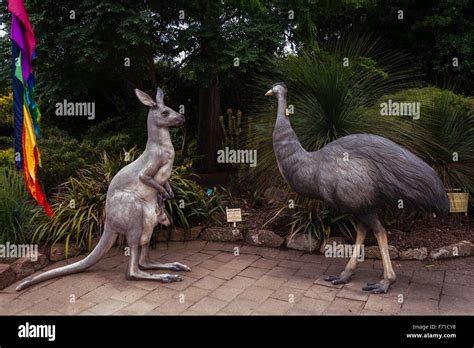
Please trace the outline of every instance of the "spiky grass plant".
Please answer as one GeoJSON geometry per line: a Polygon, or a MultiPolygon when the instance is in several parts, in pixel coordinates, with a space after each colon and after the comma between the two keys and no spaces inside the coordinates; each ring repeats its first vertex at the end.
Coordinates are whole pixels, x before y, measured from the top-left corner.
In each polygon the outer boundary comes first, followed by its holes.
{"type": "Polygon", "coordinates": [[[13,168],[0,168],[0,243],[10,242],[13,243],[28,243],[32,233],[30,222],[33,211],[35,205],[27,192],[22,173],[13,168]]]}

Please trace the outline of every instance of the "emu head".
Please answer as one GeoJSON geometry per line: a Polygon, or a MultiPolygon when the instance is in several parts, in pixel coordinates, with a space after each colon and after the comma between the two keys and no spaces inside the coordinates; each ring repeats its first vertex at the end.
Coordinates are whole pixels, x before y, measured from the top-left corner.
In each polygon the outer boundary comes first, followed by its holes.
{"type": "Polygon", "coordinates": [[[275,83],[270,90],[265,93],[265,96],[271,96],[275,95],[277,97],[281,95],[286,96],[287,90],[287,86],[282,82],[277,82],[279,83],[275,83]]]}
{"type": "Polygon", "coordinates": [[[164,94],[161,88],[158,87],[155,100],[152,99],[148,94],[137,89],[135,89],[135,93],[138,99],[145,105],[149,107],[148,120],[153,122],[156,126],[161,127],[170,127],[183,125],[185,121],[185,117],[181,114],[164,105],[163,98],[164,98],[164,94]]]}

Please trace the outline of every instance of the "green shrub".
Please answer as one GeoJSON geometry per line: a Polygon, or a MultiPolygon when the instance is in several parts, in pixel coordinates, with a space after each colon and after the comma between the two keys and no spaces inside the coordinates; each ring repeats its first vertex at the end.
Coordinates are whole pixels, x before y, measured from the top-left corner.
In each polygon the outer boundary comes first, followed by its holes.
{"type": "Polygon", "coordinates": [[[4,168],[0,168],[0,243],[4,243],[8,241],[12,243],[30,243],[31,229],[30,221],[36,204],[33,201],[28,194],[24,182],[23,173],[10,166],[10,169],[4,168]]]}
{"type": "Polygon", "coordinates": [[[384,96],[383,100],[391,99],[395,101],[420,102],[420,119],[416,121],[405,119],[405,123],[412,123],[412,128],[416,133],[424,136],[414,136],[415,145],[411,142],[404,145],[421,156],[424,160],[436,170],[447,189],[460,189],[474,196],[474,106],[471,100],[449,91],[431,87],[415,89],[409,89],[390,95],[384,96]]]}
{"type": "Polygon", "coordinates": [[[299,233],[309,234],[316,239],[321,240],[325,240],[329,238],[334,230],[340,233],[347,239],[353,239],[351,231],[352,222],[347,214],[342,214],[322,203],[318,202],[312,206],[300,205],[296,206],[297,211],[293,214],[289,225],[291,226],[290,239],[299,233]]]}
{"type": "Polygon", "coordinates": [[[9,148],[11,149],[1,150],[0,148],[0,168],[10,168],[14,166],[14,152],[13,148],[9,148]]]}

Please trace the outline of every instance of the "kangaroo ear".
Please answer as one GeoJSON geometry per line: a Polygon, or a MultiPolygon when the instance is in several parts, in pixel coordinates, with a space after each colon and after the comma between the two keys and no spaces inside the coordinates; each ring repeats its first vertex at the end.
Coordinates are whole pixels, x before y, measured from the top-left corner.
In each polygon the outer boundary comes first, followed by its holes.
{"type": "Polygon", "coordinates": [[[161,88],[157,87],[156,99],[156,103],[159,104],[163,104],[164,94],[163,90],[161,88]]]}
{"type": "Polygon", "coordinates": [[[156,103],[148,94],[137,89],[135,89],[135,93],[138,99],[145,105],[149,107],[156,107],[157,105],[156,103]]]}

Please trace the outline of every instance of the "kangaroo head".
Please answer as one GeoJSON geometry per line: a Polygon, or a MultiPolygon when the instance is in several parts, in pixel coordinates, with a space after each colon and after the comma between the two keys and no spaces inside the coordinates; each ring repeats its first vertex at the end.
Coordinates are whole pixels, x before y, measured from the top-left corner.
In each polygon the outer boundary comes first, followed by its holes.
{"type": "Polygon", "coordinates": [[[148,116],[148,119],[153,121],[157,127],[170,127],[183,125],[185,121],[185,117],[181,114],[164,105],[163,99],[164,95],[162,89],[158,87],[157,89],[156,100],[153,100],[148,94],[137,89],[135,89],[135,93],[137,97],[142,103],[150,108],[148,116]]]}

